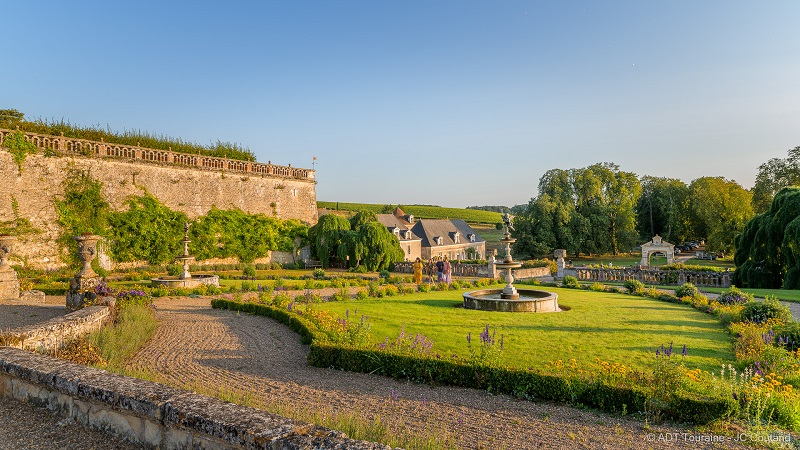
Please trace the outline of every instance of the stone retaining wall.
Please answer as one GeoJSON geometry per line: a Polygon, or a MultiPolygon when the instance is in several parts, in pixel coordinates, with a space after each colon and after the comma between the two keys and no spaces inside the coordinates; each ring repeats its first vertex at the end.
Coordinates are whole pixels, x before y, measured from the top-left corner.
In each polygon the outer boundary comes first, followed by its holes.
{"type": "Polygon", "coordinates": [[[91,306],[42,323],[15,329],[5,334],[7,340],[11,346],[27,350],[48,352],[59,347],[63,344],[76,337],[85,335],[99,329],[110,316],[110,308],[106,306],[91,306]]]}
{"type": "Polygon", "coordinates": [[[383,445],[349,439],[343,433],[310,424],[281,417],[262,411],[225,402],[214,398],[143,380],[123,376],[42,355],[8,347],[0,347],[0,392],[3,396],[29,402],[41,407],[46,407],[87,426],[112,432],[145,448],[180,449],[343,449],[366,450],[389,449],[383,445]]]}

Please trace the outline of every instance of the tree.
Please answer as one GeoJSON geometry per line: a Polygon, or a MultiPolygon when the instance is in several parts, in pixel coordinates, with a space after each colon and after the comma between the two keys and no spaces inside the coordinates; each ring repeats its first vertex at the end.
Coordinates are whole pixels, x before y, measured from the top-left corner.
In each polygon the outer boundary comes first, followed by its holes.
{"type": "Polygon", "coordinates": [[[753,188],[753,198],[752,202],[753,208],[756,213],[761,213],[765,211],[769,208],[773,198],[780,189],[790,186],[800,184],[800,146],[788,150],[788,158],[784,159],[774,158],[759,166],[755,184],[753,188]]]}
{"type": "Polygon", "coordinates": [[[346,233],[351,228],[350,221],[343,217],[333,214],[327,214],[320,217],[318,223],[310,228],[308,232],[308,237],[311,244],[311,250],[324,267],[329,267],[331,260],[339,259],[338,251],[345,237],[346,233]]]}
{"type": "Polygon", "coordinates": [[[722,177],[703,177],[693,181],[689,187],[695,232],[697,236],[706,238],[706,248],[711,251],[724,252],[732,251],[734,247],[734,238],[743,230],[745,225],[753,216],[752,203],[752,194],[734,181],[729,181],[722,177]]]}
{"type": "Polygon", "coordinates": [[[734,277],[734,283],[739,286],[754,288],[775,288],[796,289],[800,288],[800,187],[782,188],[776,195],[767,211],[751,219],[745,226],[742,233],[736,238],[736,250],[734,258],[737,267],[734,277]]]}
{"type": "Polygon", "coordinates": [[[0,109],[0,126],[7,127],[12,127],[21,122],[24,121],[24,114],[19,111],[15,109],[0,109]]]}
{"type": "Polygon", "coordinates": [[[641,186],[637,176],[632,173],[620,171],[618,166],[612,163],[599,163],[589,167],[569,170],[555,169],[547,171],[540,180],[538,197],[530,201],[523,213],[517,216],[515,236],[518,240],[515,251],[537,257],[547,254],[555,248],[564,248],[574,254],[618,253],[620,249],[633,247],[636,240],[636,219],[633,207],[639,198],[641,186]]]}
{"type": "Polygon", "coordinates": [[[635,208],[637,224],[640,239],[646,241],[658,234],[670,243],[677,243],[685,241],[691,236],[690,209],[688,201],[689,197],[689,187],[680,180],[675,179],[644,176],[641,181],[642,191],[635,208]]]}

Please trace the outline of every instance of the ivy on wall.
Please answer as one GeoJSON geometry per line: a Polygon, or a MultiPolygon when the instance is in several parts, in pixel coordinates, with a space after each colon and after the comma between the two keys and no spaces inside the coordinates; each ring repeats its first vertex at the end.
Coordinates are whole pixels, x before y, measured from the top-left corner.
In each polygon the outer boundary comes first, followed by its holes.
{"type": "Polygon", "coordinates": [[[14,161],[18,168],[18,172],[20,175],[23,171],[23,163],[28,154],[35,154],[37,150],[37,147],[26,139],[24,133],[17,131],[6,136],[3,140],[3,145],[13,156],[14,161]]]}
{"type": "MultiPolygon", "coordinates": [[[[184,234],[184,224],[189,220],[184,213],[172,210],[146,191],[142,196],[132,196],[126,203],[127,209],[123,211],[112,211],[109,204],[102,197],[102,183],[92,179],[90,174],[76,171],[68,174],[64,187],[64,199],[55,201],[62,232],[59,241],[60,246],[72,255],[74,246],[73,237],[82,233],[98,234],[109,239],[111,256],[114,261],[121,262],[145,260],[152,264],[164,264],[172,262],[183,251],[181,241],[184,234]]],[[[190,229],[191,253],[198,259],[237,257],[242,262],[249,263],[273,250],[294,252],[307,241],[308,227],[298,220],[281,220],[261,214],[249,214],[239,210],[221,210],[213,208],[208,214],[197,219],[190,229]]]]}

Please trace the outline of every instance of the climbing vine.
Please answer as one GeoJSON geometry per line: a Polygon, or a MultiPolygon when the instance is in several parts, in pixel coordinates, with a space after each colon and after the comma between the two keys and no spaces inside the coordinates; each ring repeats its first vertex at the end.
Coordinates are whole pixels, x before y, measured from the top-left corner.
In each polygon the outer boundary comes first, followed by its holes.
{"type": "MultiPolygon", "coordinates": [[[[181,242],[188,217],[184,213],[172,210],[146,191],[140,196],[129,197],[124,211],[112,211],[102,196],[102,183],[92,179],[89,173],[74,171],[68,174],[64,186],[64,198],[55,200],[62,232],[58,242],[64,250],[74,248],[73,236],[83,233],[90,233],[107,237],[110,243],[109,252],[113,260],[120,262],[145,260],[152,264],[164,264],[172,262],[183,251],[181,242]]],[[[308,227],[297,220],[281,220],[262,214],[249,214],[239,210],[221,210],[213,208],[208,214],[197,219],[190,229],[191,252],[198,259],[237,257],[242,262],[249,263],[276,250],[294,252],[307,241],[308,227]]]]}
{"type": "Polygon", "coordinates": [[[26,139],[24,133],[17,131],[6,136],[3,141],[3,145],[13,156],[14,161],[18,168],[18,172],[20,175],[23,171],[23,164],[28,154],[35,154],[37,150],[37,147],[26,139]]]}

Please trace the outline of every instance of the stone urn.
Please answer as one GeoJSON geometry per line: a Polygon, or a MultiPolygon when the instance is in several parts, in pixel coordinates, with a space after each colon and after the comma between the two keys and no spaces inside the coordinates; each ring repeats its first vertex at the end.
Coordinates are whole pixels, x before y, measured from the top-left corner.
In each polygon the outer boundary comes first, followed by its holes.
{"type": "Polygon", "coordinates": [[[9,262],[9,257],[11,253],[13,253],[15,245],[17,238],[13,236],[3,235],[0,238],[0,271],[7,271],[11,269],[9,262]]]}
{"type": "Polygon", "coordinates": [[[75,237],[78,247],[78,255],[83,264],[81,271],[77,275],[78,278],[90,278],[98,276],[91,267],[91,263],[97,255],[97,244],[100,239],[100,236],[88,234],[75,237]]]}

